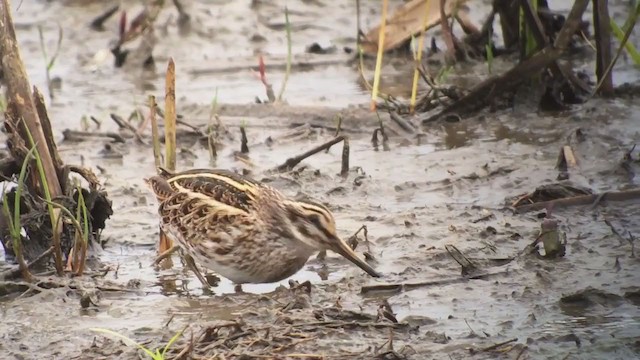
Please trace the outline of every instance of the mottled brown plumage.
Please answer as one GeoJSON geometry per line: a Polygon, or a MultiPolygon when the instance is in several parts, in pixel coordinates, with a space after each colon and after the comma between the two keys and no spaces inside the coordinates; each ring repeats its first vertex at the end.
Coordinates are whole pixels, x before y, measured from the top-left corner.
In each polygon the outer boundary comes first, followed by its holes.
{"type": "Polygon", "coordinates": [[[321,250],[334,250],[373,276],[380,276],[374,269],[358,257],[348,245],[337,236],[334,218],[327,208],[317,203],[290,200],[272,187],[225,170],[213,170],[195,169],[175,174],[162,170],[160,174],[145,180],[159,200],[159,211],[162,230],[199,263],[238,284],[276,282],[291,276],[301,269],[312,254],[321,250]]]}

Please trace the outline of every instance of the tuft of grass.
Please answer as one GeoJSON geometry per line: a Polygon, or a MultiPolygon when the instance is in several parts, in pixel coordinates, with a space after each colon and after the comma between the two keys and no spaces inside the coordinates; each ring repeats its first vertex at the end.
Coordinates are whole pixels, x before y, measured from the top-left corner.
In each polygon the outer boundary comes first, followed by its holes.
{"type": "Polygon", "coordinates": [[[88,213],[81,186],[77,186],[78,197],[76,215],[76,222],[84,226],[81,228],[76,228],[76,232],[74,242],[73,270],[78,275],[82,275],[86,261],[86,256],[88,248],[89,236],[89,224],[88,213]]]}
{"type": "MultiPolygon", "coordinates": [[[[44,170],[44,168],[40,154],[36,149],[33,155],[35,157],[36,165],[40,179],[40,182],[45,200],[48,204],[47,208],[50,218],[52,229],[53,237],[54,257],[57,274],[61,276],[63,272],[62,257],[62,251],[60,241],[61,232],[59,227],[60,225],[59,221],[60,217],[58,213],[51,204],[52,199],[50,191],[44,170]]],[[[26,123],[24,127],[29,141],[30,146],[35,147],[37,146],[29,129],[26,123]]]]}
{"type": "Polygon", "coordinates": [[[285,27],[287,39],[287,59],[285,72],[280,91],[277,100],[282,101],[291,70],[292,62],[292,47],[291,28],[289,18],[288,8],[285,6],[284,10],[285,16],[285,27]]]}
{"type": "Polygon", "coordinates": [[[22,252],[22,238],[21,233],[22,227],[20,215],[21,209],[21,201],[28,164],[37,150],[35,144],[28,152],[22,164],[18,179],[17,180],[17,187],[14,196],[13,218],[12,220],[8,203],[8,198],[5,191],[3,191],[3,210],[6,218],[8,219],[9,231],[15,256],[16,256],[23,277],[27,282],[31,282],[32,278],[22,252]]]}
{"type": "Polygon", "coordinates": [[[170,347],[181,337],[186,328],[185,328],[176,333],[168,342],[162,350],[158,349],[153,351],[136,342],[130,338],[126,336],[111,330],[102,328],[92,328],[89,330],[96,332],[112,336],[117,338],[121,340],[126,344],[130,346],[135,346],[139,349],[143,351],[150,359],[155,360],[164,360],[167,352],[170,347]]]}

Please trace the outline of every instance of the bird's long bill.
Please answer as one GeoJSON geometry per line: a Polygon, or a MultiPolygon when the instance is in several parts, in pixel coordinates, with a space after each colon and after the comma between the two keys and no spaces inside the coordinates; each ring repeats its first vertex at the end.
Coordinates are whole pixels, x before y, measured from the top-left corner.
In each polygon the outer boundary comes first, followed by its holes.
{"type": "Polygon", "coordinates": [[[374,270],[371,266],[361,259],[358,256],[351,248],[351,247],[342,240],[336,237],[336,241],[331,245],[333,245],[331,250],[341,255],[359,267],[370,275],[374,277],[381,277],[381,274],[374,270]]]}

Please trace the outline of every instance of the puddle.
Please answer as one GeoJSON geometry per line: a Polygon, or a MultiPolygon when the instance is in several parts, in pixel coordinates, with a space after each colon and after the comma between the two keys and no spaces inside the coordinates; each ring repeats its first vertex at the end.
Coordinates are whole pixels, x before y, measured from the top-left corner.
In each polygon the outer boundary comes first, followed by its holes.
{"type": "MultiPolygon", "coordinates": [[[[640,311],[636,298],[624,295],[640,282],[639,257],[631,257],[631,246],[613,235],[603,219],[612,219],[632,235],[640,232],[638,203],[614,203],[592,210],[581,208],[554,211],[568,237],[567,255],[559,260],[522,259],[497,268],[509,272],[491,278],[424,287],[391,295],[361,296],[362,285],[426,281],[460,277],[460,268],[445,251],[445,245],[453,245],[472,258],[509,258],[536,238],[541,221],[534,214],[515,215],[503,210],[506,200],[557,180],[555,165],[560,146],[580,127],[586,140],[572,144],[579,158],[579,168],[571,173],[571,182],[598,192],[638,186],[638,179],[617,174],[617,164],[640,136],[640,107],[631,100],[594,100],[560,117],[518,111],[496,114],[488,113],[462,122],[428,127],[420,139],[389,138],[390,151],[374,151],[370,138],[376,116],[364,123],[345,116],[343,126],[354,130],[350,140],[350,176],[340,178],[341,145],[306,159],[300,172],[267,177],[266,171],[334,136],[332,130],[317,128],[294,140],[281,139],[267,146],[267,138],[278,139],[286,129],[282,122],[307,123],[293,108],[313,105],[319,112],[316,120],[332,124],[334,109],[365,107],[370,99],[354,66],[341,63],[292,72],[285,97],[292,106],[261,111],[247,105],[265,94],[261,84],[248,68],[206,72],[240,64],[257,64],[257,52],[264,52],[268,77],[278,91],[283,71],[269,71],[269,64],[284,56],[284,32],[269,29],[283,22],[280,1],[277,6],[259,2],[260,10],[248,10],[250,2],[195,1],[188,5],[201,32],[182,39],[171,25],[157,47],[158,72],[145,74],[135,69],[114,69],[110,59],[95,63],[90,59],[108,44],[109,34],[88,31],[86,23],[109,6],[106,2],[23,2],[15,17],[24,58],[33,85],[46,88],[36,24],[43,24],[49,48],[55,47],[56,20],[66,29],[59,62],[52,75],[62,77],[62,86],[49,106],[64,162],[97,168],[112,201],[114,212],[102,237],[109,238],[107,248],[97,253],[98,264],[111,268],[103,280],[132,287],[129,293],[102,291],[98,307],[82,310],[78,293],[64,287],[28,297],[0,300],[0,349],[10,357],[28,358],[36,354],[50,354],[54,358],[83,358],[94,341],[93,327],[107,328],[128,335],[161,339],[160,329],[171,322],[169,333],[186,324],[200,324],[207,321],[235,321],[242,316],[267,327],[280,319],[264,313],[281,309],[289,300],[264,300],[288,287],[288,280],[273,284],[243,286],[244,294],[235,294],[233,285],[226,278],[206,294],[195,277],[185,271],[176,257],[172,270],[155,270],[152,265],[158,233],[156,203],[141,179],[155,172],[151,148],[130,142],[125,146],[110,145],[118,157],[106,158],[104,141],[74,143],[62,140],[62,129],[80,129],[82,115],[93,115],[103,121],[100,131],[117,130],[108,118],[111,112],[126,116],[152,92],[162,101],[164,64],[170,55],[177,63],[178,107],[186,122],[205,122],[216,87],[220,104],[236,104],[221,121],[246,120],[252,166],[236,160],[232,153],[240,147],[238,126],[228,126],[234,138],[220,147],[216,167],[236,170],[247,169],[259,180],[266,179],[290,197],[304,193],[327,203],[337,218],[339,235],[346,238],[366,224],[378,270],[386,276],[376,281],[331,253],[325,263],[314,258],[291,280],[312,282],[310,309],[328,311],[340,304],[341,309],[376,315],[380,301],[386,298],[399,320],[424,323],[415,331],[396,331],[394,341],[396,351],[408,345],[417,353],[409,358],[470,359],[468,348],[483,348],[515,337],[531,358],[630,358],[639,357],[640,311]],[[562,298],[593,288],[617,298],[571,309],[562,304],[562,298]],[[256,33],[266,38],[267,42],[251,42],[256,33]],[[474,221],[492,213],[487,221],[474,221]]],[[[293,34],[297,54],[314,41],[332,40],[338,49],[350,45],[355,24],[354,1],[316,2],[288,3],[295,25],[313,24],[330,10],[335,15],[318,27],[310,26],[293,34]]],[[[368,329],[333,333],[301,345],[300,352],[335,354],[385,346],[389,331],[368,329]]],[[[196,143],[178,154],[178,168],[210,166],[207,149],[196,143]]],[[[364,27],[376,23],[378,3],[361,2],[364,27]]],[[[625,61],[617,74],[639,75],[625,61]]],[[[494,359],[496,352],[474,354],[473,359],[494,359]]],[[[108,32],[115,34],[116,20],[107,22],[108,32]]],[[[310,315],[304,310],[294,310],[286,316],[310,315]]],[[[401,65],[390,77],[408,73],[401,65]]],[[[140,8],[137,2],[130,7],[132,15],[140,8]]],[[[371,358],[371,352],[361,353],[360,358],[371,358]]],[[[164,12],[159,22],[169,21],[164,12]]]]}

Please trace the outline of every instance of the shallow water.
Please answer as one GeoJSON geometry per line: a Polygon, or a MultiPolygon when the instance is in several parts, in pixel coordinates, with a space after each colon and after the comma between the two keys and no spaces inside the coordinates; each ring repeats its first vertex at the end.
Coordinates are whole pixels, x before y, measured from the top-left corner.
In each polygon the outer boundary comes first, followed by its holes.
{"type": "MultiPolygon", "coordinates": [[[[277,140],[269,147],[265,139],[284,134],[283,121],[306,123],[286,107],[278,109],[279,117],[241,110],[222,118],[223,124],[245,119],[252,167],[232,156],[239,147],[239,130],[234,126],[229,128],[235,138],[219,149],[217,168],[249,169],[257,179],[267,179],[289,196],[304,193],[327,202],[337,218],[339,235],[348,237],[363,224],[367,226],[377,269],[386,275],[377,281],[331,254],[326,265],[313,258],[293,279],[313,282],[312,303],[322,309],[339,300],[343,308],[375,314],[378,302],[387,298],[400,321],[421,316],[435,321],[413,333],[397,334],[395,346],[410,345],[417,353],[414,358],[459,359],[470,357],[467,347],[481,348],[513,338],[530,347],[523,355],[532,358],[630,358],[639,357],[640,309],[625,293],[637,292],[640,277],[638,257],[631,257],[631,246],[613,235],[604,218],[634,234],[640,232],[638,203],[612,203],[590,211],[585,208],[553,210],[568,238],[567,256],[557,260],[521,259],[485,270],[509,272],[488,278],[420,288],[396,294],[360,295],[360,287],[366,284],[412,282],[459,277],[460,268],[445,251],[445,245],[454,245],[472,259],[498,259],[515,255],[537,237],[540,221],[535,214],[515,215],[502,209],[506,200],[556,181],[555,163],[560,147],[578,127],[586,134],[585,142],[572,142],[580,167],[570,173],[572,183],[600,192],[638,186],[639,178],[620,175],[616,168],[624,153],[640,138],[640,107],[631,100],[594,100],[561,116],[540,115],[523,109],[497,114],[488,113],[456,124],[438,124],[425,129],[422,138],[390,137],[390,151],[374,151],[370,134],[377,121],[373,114],[367,119],[344,118],[344,127],[362,131],[351,134],[350,175],[345,181],[338,175],[341,159],[340,145],[304,161],[305,171],[269,177],[264,172],[334,136],[332,131],[319,129],[293,141],[277,140]],[[590,288],[599,289],[607,300],[571,307],[560,302],[563,297],[590,288]],[[444,344],[429,340],[429,332],[444,333],[451,339],[444,344]],[[493,213],[487,221],[475,221],[493,213]]],[[[120,156],[109,158],[102,152],[107,141],[62,142],[62,129],[79,129],[82,115],[93,115],[102,120],[101,131],[116,129],[108,119],[110,111],[126,116],[152,92],[162,101],[164,64],[169,55],[176,60],[178,109],[186,121],[203,123],[217,87],[219,103],[250,104],[255,96],[265,97],[261,84],[248,69],[238,70],[235,65],[257,63],[255,51],[264,51],[268,77],[277,92],[283,71],[269,71],[270,58],[284,55],[284,32],[267,28],[282,21],[281,4],[248,11],[249,2],[193,2],[189,4],[198,32],[181,38],[171,24],[156,49],[158,73],[144,73],[136,68],[114,69],[110,59],[91,61],[115,37],[116,19],[107,22],[107,33],[87,31],[86,23],[109,6],[100,2],[91,3],[24,1],[14,18],[32,84],[44,88],[45,78],[36,24],[43,23],[49,48],[55,47],[56,20],[65,28],[65,39],[53,75],[62,77],[62,86],[49,106],[64,162],[102,169],[98,172],[113,202],[114,213],[103,236],[109,239],[108,246],[96,254],[97,265],[112,267],[103,280],[132,285],[130,292],[103,291],[97,308],[80,309],[78,292],[63,288],[0,302],[0,349],[9,358],[29,358],[36,354],[50,354],[50,358],[80,357],[93,341],[92,327],[108,328],[130,335],[161,328],[171,319],[173,326],[210,320],[230,320],[254,308],[260,296],[288,283],[243,286],[247,294],[235,295],[232,284],[224,278],[211,294],[204,294],[198,281],[174,259],[174,269],[156,271],[152,266],[157,238],[156,203],[141,179],[155,172],[151,148],[130,141],[124,146],[111,146],[120,156]],[[269,40],[258,45],[249,40],[257,32],[269,40]],[[231,71],[201,71],[234,67],[231,71]]],[[[320,106],[317,118],[329,123],[331,109],[368,104],[369,95],[359,84],[357,71],[344,63],[292,72],[285,97],[291,106],[320,106]]],[[[355,25],[354,2],[340,1],[329,7],[312,2],[289,4],[294,24],[316,23],[317,18],[332,10],[331,21],[293,33],[296,54],[313,41],[333,40],[339,48],[349,44],[355,25]]],[[[351,332],[343,338],[318,339],[317,346],[335,351],[381,345],[387,335],[351,332]]],[[[185,144],[178,157],[178,168],[210,166],[206,147],[185,144]]],[[[363,25],[377,22],[377,3],[363,2],[363,25]]],[[[410,64],[387,71],[389,83],[407,73],[410,64]]],[[[639,75],[624,60],[615,74],[639,75]]],[[[175,10],[162,12],[159,23],[164,23],[175,10]]],[[[495,358],[497,353],[479,353],[474,358],[495,358]]],[[[89,280],[80,287],[90,289],[96,285],[89,280]]],[[[130,4],[131,15],[140,8],[130,4]]],[[[514,351],[502,356],[515,359],[514,351]]],[[[460,69],[462,75],[476,70],[460,69]]]]}

